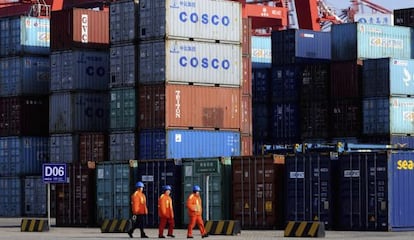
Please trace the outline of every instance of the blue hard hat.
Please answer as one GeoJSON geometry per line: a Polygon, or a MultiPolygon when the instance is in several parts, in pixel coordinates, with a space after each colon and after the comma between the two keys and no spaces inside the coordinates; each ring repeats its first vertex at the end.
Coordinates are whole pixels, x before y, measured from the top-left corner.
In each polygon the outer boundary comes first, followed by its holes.
{"type": "Polygon", "coordinates": [[[193,188],[193,192],[197,192],[201,191],[201,189],[198,185],[194,185],[193,188]]]}
{"type": "Polygon", "coordinates": [[[167,190],[171,191],[172,189],[170,185],[166,185],[163,187],[163,191],[167,191],[167,190]]]}
{"type": "Polygon", "coordinates": [[[143,188],[144,186],[144,184],[140,181],[138,181],[135,186],[137,187],[135,188],[143,188]]]}

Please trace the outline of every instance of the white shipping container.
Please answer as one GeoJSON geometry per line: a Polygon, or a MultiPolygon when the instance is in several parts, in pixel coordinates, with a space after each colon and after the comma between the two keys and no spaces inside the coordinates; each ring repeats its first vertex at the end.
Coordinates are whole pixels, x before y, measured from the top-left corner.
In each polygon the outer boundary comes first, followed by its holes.
{"type": "Polygon", "coordinates": [[[147,84],[162,83],[160,82],[181,83],[214,84],[233,86],[240,86],[241,80],[242,68],[241,45],[226,44],[203,42],[176,40],[159,41],[140,43],[140,56],[139,65],[140,63],[139,79],[140,83],[147,84]]]}
{"type": "Polygon", "coordinates": [[[167,39],[176,38],[192,38],[196,40],[216,40],[240,43],[242,39],[241,4],[233,1],[213,0],[188,0],[184,1],[170,0],[140,0],[140,38],[146,40],[166,37],[167,39]]]}

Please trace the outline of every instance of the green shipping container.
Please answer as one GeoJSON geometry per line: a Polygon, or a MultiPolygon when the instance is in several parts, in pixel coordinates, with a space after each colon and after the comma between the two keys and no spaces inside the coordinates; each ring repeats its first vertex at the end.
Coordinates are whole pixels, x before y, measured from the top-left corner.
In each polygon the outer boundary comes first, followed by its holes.
{"type": "Polygon", "coordinates": [[[132,88],[127,88],[123,89],[112,89],[110,92],[110,126],[111,130],[133,130],[137,129],[137,122],[136,118],[137,112],[136,89],[132,88]]]}

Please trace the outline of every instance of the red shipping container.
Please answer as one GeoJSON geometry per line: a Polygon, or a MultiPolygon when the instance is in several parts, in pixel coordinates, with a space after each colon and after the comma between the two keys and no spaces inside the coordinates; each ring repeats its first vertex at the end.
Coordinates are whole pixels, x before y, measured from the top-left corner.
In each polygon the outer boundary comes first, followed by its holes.
{"type": "Polygon", "coordinates": [[[249,156],[253,155],[253,139],[252,135],[241,135],[241,148],[240,153],[241,151],[241,156],[249,156]]]}
{"type": "Polygon", "coordinates": [[[245,95],[252,95],[252,67],[251,58],[248,56],[243,56],[242,59],[242,65],[243,63],[242,70],[242,94],[245,95]]]}
{"type": "Polygon", "coordinates": [[[51,17],[50,35],[51,39],[50,46],[53,51],[60,50],[67,50],[75,48],[105,49],[109,48],[109,11],[98,11],[76,8],[65,10],[52,12],[51,17]]]}
{"type": "Polygon", "coordinates": [[[251,34],[252,30],[251,23],[251,18],[242,18],[242,55],[245,56],[250,56],[251,48],[251,34]]]}
{"type": "Polygon", "coordinates": [[[162,85],[141,85],[139,89],[139,125],[141,129],[168,128],[208,129],[236,129],[240,130],[240,103],[241,99],[240,92],[240,88],[201,86],[172,84],[162,85]]]}
{"type": "Polygon", "coordinates": [[[106,160],[108,146],[107,148],[107,136],[102,133],[81,133],[79,139],[79,155],[80,161],[82,165],[86,165],[90,162],[101,162],[106,160]]]}
{"type": "Polygon", "coordinates": [[[243,95],[241,99],[242,99],[241,104],[241,129],[240,127],[241,134],[243,134],[252,135],[253,131],[252,126],[252,96],[244,95],[243,95]]]}
{"type": "Polygon", "coordinates": [[[337,99],[340,98],[360,98],[362,90],[361,87],[362,75],[362,60],[355,60],[351,61],[347,61],[331,62],[331,98],[337,99]]]}

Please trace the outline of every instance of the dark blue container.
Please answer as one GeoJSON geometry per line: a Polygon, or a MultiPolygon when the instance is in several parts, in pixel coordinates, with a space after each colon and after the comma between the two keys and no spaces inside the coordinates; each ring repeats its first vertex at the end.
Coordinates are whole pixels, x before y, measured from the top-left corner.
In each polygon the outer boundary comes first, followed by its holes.
{"type": "Polygon", "coordinates": [[[269,101],[270,93],[271,73],[270,69],[264,68],[253,68],[252,71],[252,90],[253,92],[252,99],[254,103],[265,103],[269,101]]]}
{"type": "Polygon", "coordinates": [[[129,42],[134,42],[137,40],[139,23],[139,10],[138,1],[122,0],[122,1],[111,2],[109,9],[110,31],[110,43],[115,44],[129,42]]]}
{"type": "Polygon", "coordinates": [[[174,215],[176,227],[182,226],[180,222],[181,218],[182,207],[181,190],[182,186],[181,181],[181,161],[176,161],[172,159],[162,159],[158,160],[138,160],[138,180],[143,182],[145,186],[144,189],[147,199],[148,214],[145,218],[147,227],[157,228],[159,224],[158,209],[158,199],[162,192],[163,186],[168,185],[172,187],[171,195],[170,195],[173,200],[174,215]]]}
{"type": "Polygon", "coordinates": [[[127,131],[123,132],[113,132],[109,134],[109,161],[124,161],[134,159],[138,159],[138,133],[131,131],[127,131]]]}
{"type": "Polygon", "coordinates": [[[253,114],[252,118],[253,128],[253,141],[255,142],[268,141],[270,138],[271,133],[270,131],[269,124],[271,123],[270,118],[269,109],[269,105],[265,103],[253,103],[253,114]]]}
{"type": "Polygon", "coordinates": [[[20,177],[0,177],[0,190],[1,188],[0,197],[0,217],[21,217],[22,213],[23,192],[22,189],[22,181],[20,177]]]}
{"type": "Polygon", "coordinates": [[[115,45],[110,48],[110,77],[109,86],[110,88],[121,87],[131,87],[135,86],[137,82],[138,72],[138,49],[137,45],[131,44],[127,44],[123,45],[115,45]]]}
{"type": "Polygon", "coordinates": [[[330,109],[330,114],[329,112],[331,126],[330,129],[330,137],[336,138],[345,137],[356,137],[361,135],[362,125],[362,102],[360,98],[351,98],[347,99],[343,98],[339,98],[331,100],[330,109]]]}
{"type": "Polygon", "coordinates": [[[300,139],[300,119],[299,104],[296,102],[287,102],[283,103],[272,104],[271,115],[271,123],[270,125],[272,130],[271,135],[271,142],[277,144],[291,144],[298,143],[300,139]]]}
{"type": "Polygon", "coordinates": [[[295,101],[299,99],[301,68],[299,64],[293,65],[273,65],[272,70],[271,92],[271,96],[272,102],[295,101]]]}
{"type": "Polygon", "coordinates": [[[300,121],[301,136],[302,140],[314,139],[318,138],[323,139],[329,137],[329,100],[316,100],[314,101],[308,101],[300,103],[300,107],[301,123],[300,121]]]}

